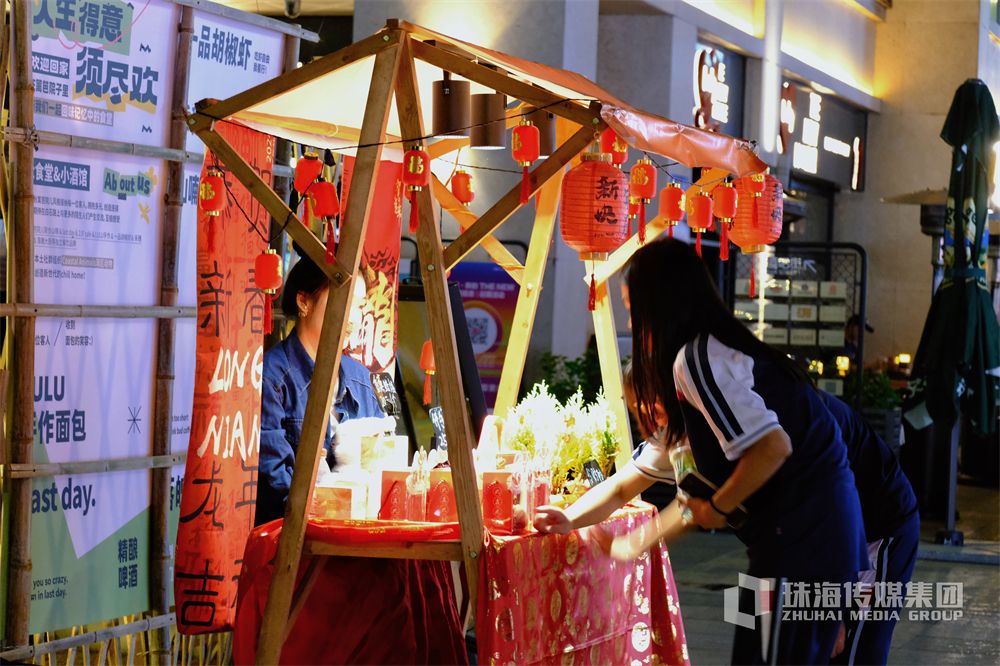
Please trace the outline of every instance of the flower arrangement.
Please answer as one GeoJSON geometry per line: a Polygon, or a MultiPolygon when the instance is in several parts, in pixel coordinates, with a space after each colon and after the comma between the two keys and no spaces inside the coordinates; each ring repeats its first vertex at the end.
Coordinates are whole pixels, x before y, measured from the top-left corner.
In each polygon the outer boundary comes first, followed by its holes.
{"type": "Polygon", "coordinates": [[[621,442],[616,429],[616,418],[603,392],[599,392],[595,402],[585,406],[581,388],[562,404],[549,393],[547,385],[542,381],[510,413],[503,432],[504,445],[509,449],[523,451],[530,458],[551,468],[551,487],[554,494],[568,493],[572,495],[583,494],[584,467],[588,461],[594,461],[605,476],[609,475],[621,442]]]}

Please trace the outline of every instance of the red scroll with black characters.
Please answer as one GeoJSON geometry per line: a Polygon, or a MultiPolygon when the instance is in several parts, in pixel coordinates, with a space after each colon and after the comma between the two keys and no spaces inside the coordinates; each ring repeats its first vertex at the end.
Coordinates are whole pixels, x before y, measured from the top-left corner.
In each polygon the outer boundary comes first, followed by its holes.
{"type": "MultiPolygon", "coordinates": [[[[238,582],[247,536],[253,526],[259,456],[264,295],[254,284],[254,260],[265,248],[271,218],[234,176],[208,151],[202,172],[198,216],[198,307],[195,388],[191,431],[176,546],[174,589],[178,630],[186,635],[231,630],[235,614],[238,582]],[[225,199],[221,207],[216,203],[219,195],[225,199]],[[208,177],[215,170],[222,178],[208,177]]],[[[268,185],[272,182],[274,138],[233,123],[217,123],[216,128],[268,185]]]]}

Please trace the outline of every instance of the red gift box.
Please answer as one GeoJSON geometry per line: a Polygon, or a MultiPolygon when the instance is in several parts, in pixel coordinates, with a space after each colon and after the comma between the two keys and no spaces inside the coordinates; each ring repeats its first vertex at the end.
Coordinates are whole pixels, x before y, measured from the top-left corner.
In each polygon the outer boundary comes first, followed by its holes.
{"type": "Polygon", "coordinates": [[[499,472],[483,472],[483,491],[482,508],[485,526],[493,533],[500,534],[512,534],[512,518],[513,514],[512,495],[509,485],[511,472],[497,471],[499,472]]]}
{"type": "Polygon", "coordinates": [[[381,500],[378,515],[379,520],[406,520],[406,501],[407,497],[406,486],[406,478],[410,474],[410,470],[383,470],[381,484],[381,500]]]}
{"type": "Polygon", "coordinates": [[[458,516],[451,470],[447,469],[435,469],[430,471],[430,488],[428,492],[426,509],[427,521],[437,523],[454,522],[458,520],[458,516]]]}

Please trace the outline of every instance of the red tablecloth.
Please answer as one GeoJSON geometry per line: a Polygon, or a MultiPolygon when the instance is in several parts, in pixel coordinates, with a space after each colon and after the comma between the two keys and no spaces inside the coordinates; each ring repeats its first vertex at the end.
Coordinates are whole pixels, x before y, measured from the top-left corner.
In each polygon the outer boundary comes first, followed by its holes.
{"type": "Polygon", "coordinates": [[[493,537],[485,549],[477,612],[477,640],[480,664],[613,664],[633,666],[689,663],[679,604],[666,546],[659,545],[632,563],[618,563],[607,554],[612,539],[651,519],[656,509],[645,503],[637,502],[620,511],[602,524],[563,536],[536,534],[518,537],[493,537]]]}
{"type": "MultiPolygon", "coordinates": [[[[291,629],[281,654],[281,664],[468,664],[454,597],[452,577],[447,563],[426,561],[343,557],[329,557],[298,619],[291,629]]],[[[253,664],[282,523],[279,519],[251,531],[244,556],[239,584],[233,647],[234,664],[253,664]]],[[[307,531],[308,538],[344,542],[344,535],[310,522],[307,531]]],[[[299,579],[304,573],[307,560],[299,566],[299,579]]],[[[358,528],[361,540],[373,540],[361,534],[365,530],[358,528]]]]}

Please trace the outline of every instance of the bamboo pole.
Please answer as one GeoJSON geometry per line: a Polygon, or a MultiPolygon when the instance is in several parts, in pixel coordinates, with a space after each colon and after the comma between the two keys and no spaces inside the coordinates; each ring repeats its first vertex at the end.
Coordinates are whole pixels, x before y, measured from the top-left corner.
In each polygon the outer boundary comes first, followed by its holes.
{"type": "MultiPolygon", "coordinates": [[[[7,81],[9,73],[10,33],[6,30],[0,29],[0,111],[4,108],[6,101],[7,81]]],[[[0,214],[5,221],[8,219],[8,201],[9,191],[8,175],[6,167],[6,160],[1,160],[4,168],[0,168],[0,214]]]]}
{"type": "MultiPolygon", "coordinates": [[[[149,607],[154,616],[169,613],[170,563],[169,514],[170,468],[162,467],[151,470],[149,538],[149,574],[148,579],[149,607]]],[[[166,456],[170,453],[175,341],[176,324],[173,318],[157,319],[156,366],[156,380],[153,399],[154,404],[152,456],[166,456]]],[[[160,307],[175,307],[178,299],[177,266],[182,208],[183,163],[170,161],[167,165],[167,186],[163,218],[164,222],[161,246],[160,307]]],[[[178,29],[176,59],[172,89],[172,105],[169,148],[183,150],[187,136],[186,113],[186,94],[190,72],[192,35],[194,30],[194,9],[183,6],[178,29]]],[[[150,631],[148,662],[154,666],[164,666],[169,659],[169,631],[163,628],[150,631]]]]}
{"type": "Polygon", "coordinates": [[[135,306],[101,305],[80,305],[38,304],[30,303],[0,303],[0,316],[24,318],[46,317],[71,318],[196,318],[198,308],[191,306],[187,307],[135,306]]]}
{"type": "MultiPolygon", "coordinates": [[[[9,644],[25,646],[28,642],[31,584],[31,480],[15,479],[10,482],[10,495],[7,606],[5,639],[9,644]]],[[[15,463],[31,463],[33,458],[33,398],[35,318],[16,318],[14,322],[13,393],[12,444],[10,462],[15,463]]],[[[15,164],[13,284],[8,285],[8,293],[15,293],[12,302],[31,302],[33,292],[32,254],[33,212],[33,146],[22,143],[14,145],[15,164]]],[[[26,129],[34,126],[33,111],[34,90],[31,63],[31,0],[12,0],[12,22],[16,49],[14,53],[15,91],[13,124],[26,129]]]]}
{"type": "Polygon", "coordinates": [[[329,296],[297,454],[255,660],[255,664],[277,664],[279,660],[305,533],[306,515],[324,440],[340,359],[354,284],[367,228],[397,71],[401,59],[399,45],[394,45],[378,53],[375,60],[361,133],[362,148],[358,149],[345,218],[349,224],[345,225],[337,254],[338,261],[349,268],[352,277],[338,288],[332,288],[329,296]]]}
{"type": "MultiPolygon", "coordinates": [[[[458,354],[437,211],[431,191],[425,188],[415,193],[419,218],[417,235],[432,344],[438,376],[443,379],[439,385],[441,403],[449,445],[448,457],[452,470],[456,505],[458,514],[471,613],[475,613],[479,576],[479,556],[483,548],[484,531],[472,451],[474,444],[459,367],[458,354]]],[[[404,137],[420,137],[425,136],[414,60],[411,51],[414,41],[408,35],[402,38],[403,54],[399,68],[396,97],[401,133],[404,137]]]]}

